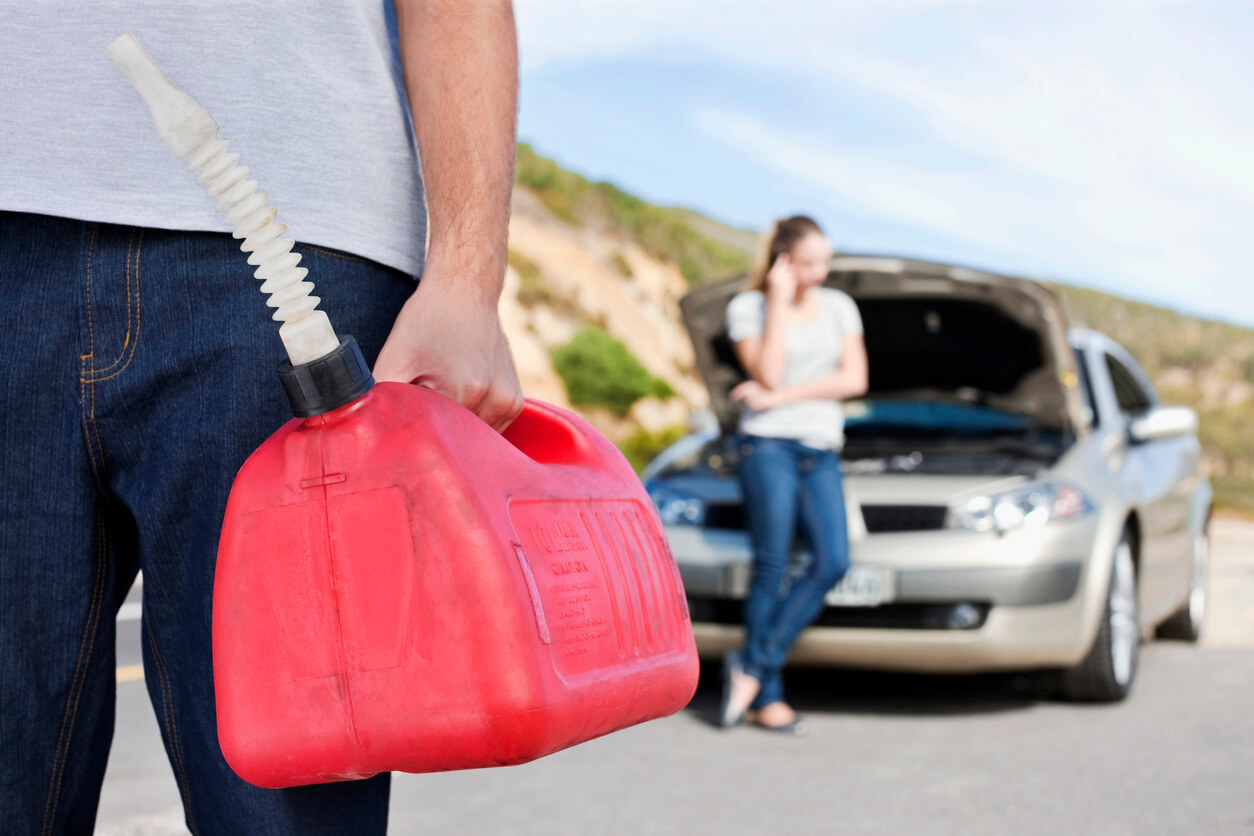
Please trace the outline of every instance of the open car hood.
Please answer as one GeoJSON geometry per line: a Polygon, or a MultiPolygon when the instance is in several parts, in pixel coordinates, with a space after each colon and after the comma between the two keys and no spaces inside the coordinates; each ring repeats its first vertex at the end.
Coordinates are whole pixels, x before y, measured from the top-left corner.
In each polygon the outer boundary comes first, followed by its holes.
{"type": "MultiPolygon", "coordinates": [[[[1028,416],[1043,428],[1074,436],[1086,427],[1063,303],[1054,291],[1040,283],[947,265],[891,257],[840,255],[834,256],[826,285],[847,292],[857,304],[863,320],[869,365],[869,398],[954,401],[979,404],[1028,416]]],[[[725,313],[731,298],[745,287],[743,276],[697,288],[680,301],[682,315],[694,347],[698,369],[710,393],[711,406],[725,432],[735,427],[739,407],[728,399],[728,392],[746,377],[734,355],[726,330],[725,313]]]]}

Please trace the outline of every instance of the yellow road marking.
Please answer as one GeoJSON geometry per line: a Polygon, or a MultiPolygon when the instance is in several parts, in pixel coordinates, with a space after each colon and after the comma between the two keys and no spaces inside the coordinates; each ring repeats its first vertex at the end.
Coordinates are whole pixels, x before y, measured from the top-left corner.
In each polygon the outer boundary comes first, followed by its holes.
{"type": "Polygon", "coordinates": [[[116,675],[118,683],[138,680],[143,680],[143,668],[139,665],[122,666],[117,668],[116,675]]]}

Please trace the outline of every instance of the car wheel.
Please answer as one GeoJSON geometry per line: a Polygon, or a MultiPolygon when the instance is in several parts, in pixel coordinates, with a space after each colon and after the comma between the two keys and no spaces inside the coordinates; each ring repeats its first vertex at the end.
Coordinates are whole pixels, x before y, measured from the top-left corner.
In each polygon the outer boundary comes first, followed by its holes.
{"type": "Polygon", "coordinates": [[[1091,649],[1079,666],[1063,672],[1062,692],[1068,699],[1099,702],[1114,702],[1124,699],[1131,689],[1136,674],[1140,640],[1137,599],[1137,583],[1131,536],[1126,530],[1116,547],[1112,561],[1103,618],[1091,649]]]}
{"type": "Polygon", "coordinates": [[[1157,633],[1160,638],[1176,639],[1197,643],[1203,631],[1208,600],[1209,558],[1209,537],[1205,528],[1194,536],[1192,554],[1192,573],[1188,599],[1181,607],[1159,626],[1157,633]]]}

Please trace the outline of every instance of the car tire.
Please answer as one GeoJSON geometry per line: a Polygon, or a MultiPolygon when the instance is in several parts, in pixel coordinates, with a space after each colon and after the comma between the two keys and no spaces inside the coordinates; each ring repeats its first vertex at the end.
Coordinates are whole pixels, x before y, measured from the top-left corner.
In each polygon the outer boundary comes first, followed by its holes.
{"type": "Polygon", "coordinates": [[[1188,598],[1182,606],[1157,628],[1156,635],[1161,638],[1181,640],[1196,643],[1200,639],[1203,632],[1208,601],[1209,567],[1209,536],[1205,527],[1194,536],[1192,555],[1192,573],[1188,598]]]}
{"type": "Polygon", "coordinates": [[[1079,665],[1062,673],[1062,695],[1071,700],[1093,702],[1116,702],[1126,698],[1136,677],[1140,638],[1136,569],[1131,533],[1125,530],[1116,547],[1112,559],[1103,616],[1091,649],[1079,665]]]}

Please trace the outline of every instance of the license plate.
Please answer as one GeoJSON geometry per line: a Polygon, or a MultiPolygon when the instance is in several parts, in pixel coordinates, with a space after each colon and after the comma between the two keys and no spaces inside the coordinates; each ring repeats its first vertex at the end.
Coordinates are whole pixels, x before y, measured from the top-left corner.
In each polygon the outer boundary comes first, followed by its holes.
{"type": "Polygon", "coordinates": [[[894,576],[891,570],[876,566],[852,565],[838,584],[827,593],[825,601],[828,606],[862,607],[878,606],[891,600],[893,596],[893,586],[894,576]]]}

